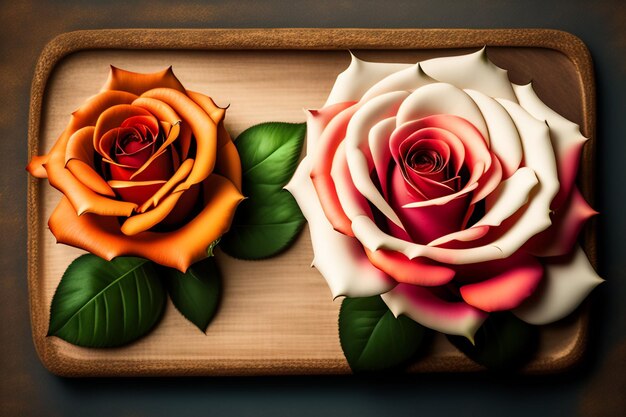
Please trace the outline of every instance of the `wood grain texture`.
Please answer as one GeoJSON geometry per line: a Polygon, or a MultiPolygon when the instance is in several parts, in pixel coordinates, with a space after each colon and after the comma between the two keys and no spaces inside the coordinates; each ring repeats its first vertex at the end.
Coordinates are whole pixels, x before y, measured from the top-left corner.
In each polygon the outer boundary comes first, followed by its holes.
{"type": "MultiPolygon", "coordinates": [[[[587,200],[593,203],[593,171],[595,112],[595,93],[590,55],[580,40],[563,32],[543,30],[462,30],[256,29],[248,30],[118,30],[73,32],[56,37],[42,52],[33,81],[29,125],[29,156],[48,151],[66,124],[71,112],[102,87],[110,64],[134,71],[154,71],[170,65],[186,87],[212,96],[219,105],[230,104],[225,125],[234,136],[253,124],[269,120],[304,122],[303,108],[321,107],[337,75],[350,63],[346,49],[367,60],[413,62],[436,56],[450,55],[488,45],[488,54],[496,64],[509,70],[511,80],[518,83],[532,82],[539,96],[549,105],[581,126],[582,133],[591,138],[585,148],[579,184],[587,200]]],[[[81,251],[56,243],[45,222],[61,196],[46,183],[30,179],[28,194],[28,274],[33,336],[38,353],[45,366],[54,373],[69,376],[142,375],[232,375],[349,373],[337,336],[337,317],[340,301],[333,302],[323,277],[310,266],[312,251],[307,230],[290,250],[274,259],[263,261],[237,261],[219,252],[217,256],[224,278],[223,305],[204,336],[169,304],[162,321],[150,335],[127,347],[112,349],[88,349],[76,347],[54,337],[46,338],[51,298],[65,268],[81,251]]],[[[531,373],[556,372],[577,363],[585,349],[588,314],[583,306],[582,312],[542,329],[540,353],[523,370],[531,373]]],[[[427,356],[408,370],[415,372],[474,371],[482,369],[453,348],[443,337],[438,337],[427,356]]],[[[596,258],[593,222],[582,235],[583,244],[595,267],[596,258]]]]}

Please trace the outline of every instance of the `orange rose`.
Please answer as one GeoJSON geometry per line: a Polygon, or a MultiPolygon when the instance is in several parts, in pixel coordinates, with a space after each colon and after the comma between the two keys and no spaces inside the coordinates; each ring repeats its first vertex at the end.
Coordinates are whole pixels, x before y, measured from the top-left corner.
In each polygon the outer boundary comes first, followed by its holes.
{"type": "Polygon", "coordinates": [[[139,74],[112,67],[109,77],[101,92],[89,99],[73,113],[67,126],[47,155],[33,157],[26,169],[35,177],[48,179],[51,185],[63,193],[63,198],[49,219],[49,226],[57,241],[83,249],[108,260],[123,255],[144,257],[160,264],[184,271],[192,264],[208,256],[209,248],[230,226],[236,207],[243,198],[241,191],[241,164],[237,150],[223,125],[225,111],[203,94],[185,90],[170,68],[153,74],[139,74]]]}

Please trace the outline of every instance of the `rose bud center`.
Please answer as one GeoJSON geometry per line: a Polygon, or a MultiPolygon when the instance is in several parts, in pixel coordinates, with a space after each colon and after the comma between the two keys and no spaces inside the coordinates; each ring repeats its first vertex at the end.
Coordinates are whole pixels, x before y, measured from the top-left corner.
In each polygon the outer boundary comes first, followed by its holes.
{"type": "Polygon", "coordinates": [[[135,116],[127,119],[120,126],[109,131],[106,135],[112,135],[111,147],[110,152],[112,163],[106,163],[104,171],[107,179],[125,183],[114,187],[115,192],[121,200],[135,203],[140,205],[153,196],[174,173],[174,166],[180,164],[171,159],[175,156],[170,149],[171,145],[161,150],[166,134],[159,126],[155,118],[144,116],[135,116]]]}
{"type": "Polygon", "coordinates": [[[130,132],[123,132],[125,135],[118,138],[116,142],[115,157],[116,162],[136,168],[140,168],[150,157],[155,152],[155,139],[149,131],[143,134],[136,128],[130,128],[130,132]]]}
{"type": "Polygon", "coordinates": [[[408,156],[408,166],[417,172],[422,174],[426,174],[441,171],[444,166],[443,158],[437,151],[430,149],[425,149],[412,153],[414,154],[408,156]]]}
{"type": "Polygon", "coordinates": [[[451,159],[451,150],[447,143],[441,140],[433,139],[425,139],[413,140],[409,138],[402,143],[400,149],[401,169],[407,182],[419,192],[429,198],[434,198],[458,191],[461,184],[461,178],[457,175],[451,159]]]}

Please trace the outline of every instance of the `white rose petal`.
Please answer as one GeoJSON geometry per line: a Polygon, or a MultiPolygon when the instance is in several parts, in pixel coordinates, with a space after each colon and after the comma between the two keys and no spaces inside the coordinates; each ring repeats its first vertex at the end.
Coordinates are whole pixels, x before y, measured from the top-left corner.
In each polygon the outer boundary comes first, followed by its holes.
{"type": "Polygon", "coordinates": [[[519,166],[522,160],[523,155],[523,151],[518,131],[511,118],[503,107],[494,99],[480,92],[473,90],[465,90],[479,108],[486,122],[489,133],[490,141],[490,149],[498,158],[502,165],[504,173],[504,178],[511,176],[519,166]]]}
{"type": "Polygon", "coordinates": [[[404,315],[428,328],[447,334],[463,336],[473,342],[475,333],[487,317],[487,314],[463,302],[446,302],[436,297],[425,288],[401,283],[393,289],[381,296],[383,300],[396,317],[404,315]]]}
{"type": "Polygon", "coordinates": [[[479,108],[469,95],[462,90],[450,84],[444,83],[434,83],[422,87],[412,92],[401,105],[397,114],[397,127],[405,123],[433,115],[445,114],[454,115],[463,118],[471,123],[481,134],[489,145],[489,132],[482,114],[479,108]]]}
{"type": "Polygon", "coordinates": [[[361,101],[367,101],[377,96],[387,93],[397,91],[406,91],[411,92],[420,87],[438,81],[425,74],[421,67],[419,63],[392,74],[383,79],[373,86],[365,93],[361,99],[361,101]]]}
{"type": "Polygon", "coordinates": [[[512,311],[516,316],[530,324],[543,325],[562,319],[574,311],[577,307],[595,287],[604,281],[596,273],[583,250],[578,245],[567,261],[553,262],[548,257],[545,266],[544,281],[533,295],[519,307],[512,311]]]}
{"type": "MultiPolygon", "coordinates": [[[[367,102],[356,111],[348,125],[345,139],[347,160],[352,180],[355,186],[365,197],[379,208],[395,224],[402,228],[402,223],[398,217],[376,188],[370,176],[370,170],[364,150],[371,155],[368,145],[369,133],[378,122],[395,115],[401,103],[405,100],[409,93],[402,91],[396,91],[378,96],[367,102]]],[[[351,219],[355,217],[347,216],[351,219]]]]}
{"type": "Polygon", "coordinates": [[[372,265],[364,253],[362,245],[355,239],[344,235],[334,230],[324,213],[309,175],[310,173],[309,157],[305,157],[301,162],[290,182],[285,188],[293,195],[301,209],[309,225],[314,254],[312,265],[318,269],[329,285],[333,298],[340,296],[359,297],[371,296],[383,293],[394,287],[396,283],[384,273],[372,265]]]}
{"type": "Polygon", "coordinates": [[[438,81],[452,84],[461,89],[469,89],[479,91],[491,97],[507,99],[512,101],[516,101],[516,97],[512,89],[506,70],[498,67],[489,60],[486,51],[484,47],[480,50],[470,54],[438,58],[422,61],[421,66],[425,73],[438,81]]]}
{"type": "Polygon", "coordinates": [[[363,61],[351,54],[352,59],[348,68],[338,76],[326,102],[325,106],[348,101],[356,101],[360,100],[364,93],[375,84],[389,75],[411,66],[411,64],[387,63],[378,63],[363,61]]]}

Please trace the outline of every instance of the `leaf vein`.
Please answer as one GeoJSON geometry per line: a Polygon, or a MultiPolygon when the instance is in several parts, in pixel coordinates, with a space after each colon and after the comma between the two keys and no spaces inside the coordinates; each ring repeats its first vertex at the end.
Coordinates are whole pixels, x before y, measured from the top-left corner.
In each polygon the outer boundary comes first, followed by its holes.
{"type": "MultiPolygon", "coordinates": [[[[91,304],[94,300],[107,292],[107,291],[121,280],[137,269],[141,267],[147,263],[147,260],[143,260],[143,261],[126,272],[119,277],[115,279],[101,290],[90,298],[87,302],[68,318],[66,322],[58,329],[56,333],[60,333],[74,318],[79,317],[81,312],[91,304]]],[[[106,300],[106,297],[103,298],[106,300]]]]}

